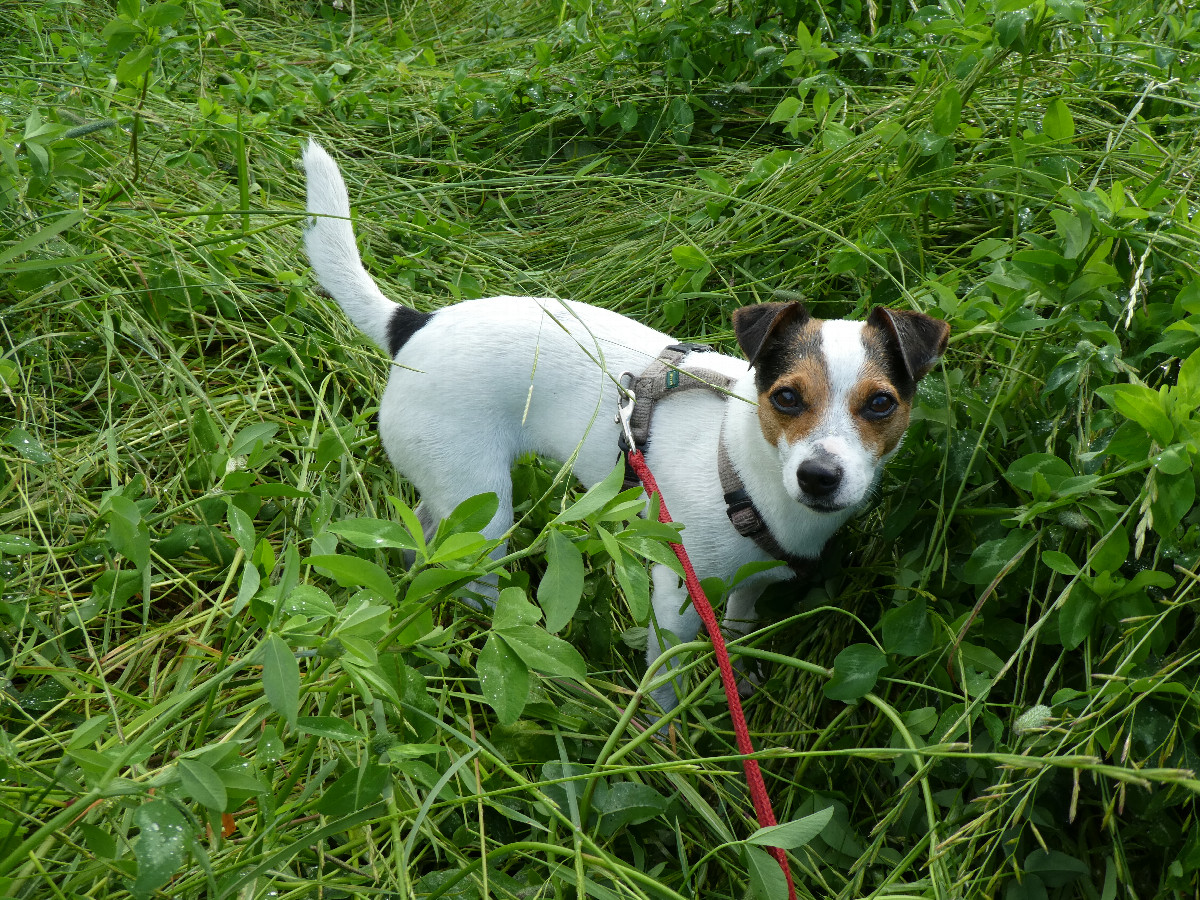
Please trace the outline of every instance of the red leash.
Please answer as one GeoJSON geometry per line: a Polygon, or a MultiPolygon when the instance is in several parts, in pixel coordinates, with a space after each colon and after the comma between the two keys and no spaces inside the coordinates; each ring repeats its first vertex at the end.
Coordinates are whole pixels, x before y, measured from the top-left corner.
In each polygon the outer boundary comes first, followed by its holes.
{"type": "MultiPolygon", "coordinates": [[[[730,709],[739,752],[748,756],[754,752],[750,738],[734,674],[723,636],[713,609],[702,589],[686,551],[681,544],[671,543],[671,548],[682,564],[688,593],[706,628],[712,642],[728,704],[730,709]]],[[[775,826],[776,821],[757,760],[746,757],[743,762],[748,787],[760,826],[775,826]]],[[[672,521],[660,491],[641,451],[632,447],[626,456],[649,496],[659,495],[659,521],[666,524],[672,521]]],[[[789,900],[797,900],[791,873],[784,851],[777,847],[769,847],[769,851],[778,862],[786,877],[789,900]]]]}

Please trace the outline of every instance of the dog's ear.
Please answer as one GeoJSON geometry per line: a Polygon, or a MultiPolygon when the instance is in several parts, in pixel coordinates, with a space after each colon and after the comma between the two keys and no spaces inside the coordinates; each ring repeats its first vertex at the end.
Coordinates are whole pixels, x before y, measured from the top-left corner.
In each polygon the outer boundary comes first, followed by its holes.
{"type": "Polygon", "coordinates": [[[787,303],[764,303],[741,307],[733,312],[733,325],[737,340],[750,365],[753,366],[762,351],[773,335],[784,325],[791,324],[801,325],[811,317],[803,304],[799,302],[787,303]]]}
{"type": "Polygon", "coordinates": [[[950,328],[946,322],[918,312],[892,310],[882,307],[875,307],[869,315],[868,324],[877,328],[885,335],[902,370],[909,377],[912,387],[931,370],[946,349],[950,328]]]}

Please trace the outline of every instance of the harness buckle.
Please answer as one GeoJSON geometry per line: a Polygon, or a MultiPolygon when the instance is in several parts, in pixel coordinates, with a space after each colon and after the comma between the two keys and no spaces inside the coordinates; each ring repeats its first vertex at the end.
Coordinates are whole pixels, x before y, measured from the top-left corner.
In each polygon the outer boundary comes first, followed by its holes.
{"type": "Polygon", "coordinates": [[[620,374],[617,379],[617,385],[619,393],[617,412],[614,421],[621,426],[621,433],[618,439],[619,448],[625,453],[638,449],[633,437],[631,426],[632,416],[636,401],[636,396],[632,388],[636,378],[633,373],[626,371],[620,374]]]}
{"type": "Polygon", "coordinates": [[[726,513],[731,523],[739,534],[745,537],[755,538],[763,529],[763,522],[753,502],[745,490],[738,490],[726,494],[724,498],[726,502],[726,513]]]}

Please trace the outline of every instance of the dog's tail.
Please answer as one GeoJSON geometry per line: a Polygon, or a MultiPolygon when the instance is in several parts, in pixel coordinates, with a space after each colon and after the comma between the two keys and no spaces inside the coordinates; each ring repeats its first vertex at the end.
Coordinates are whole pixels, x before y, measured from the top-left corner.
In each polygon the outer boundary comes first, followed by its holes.
{"type": "Polygon", "coordinates": [[[386,298],[363,266],[358,251],[350,218],[349,197],[338,166],[325,150],[310,139],[302,158],[307,180],[307,212],[313,217],[304,235],[305,248],[318,282],[336,301],[353,323],[378,345],[395,355],[408,337],[428,319],[429,315],[398,304],[386,298]]]}

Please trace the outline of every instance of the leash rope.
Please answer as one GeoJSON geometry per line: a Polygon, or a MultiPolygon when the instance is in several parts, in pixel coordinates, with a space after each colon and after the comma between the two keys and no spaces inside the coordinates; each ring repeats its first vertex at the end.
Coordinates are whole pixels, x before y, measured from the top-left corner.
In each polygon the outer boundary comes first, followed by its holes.
{"type": "MultiPolygon", "coordinates": [[[[765,827],[777,824],[758,761],[750,757],[754,750],[749,734],[731,661],[715,613],[704,592],[683,544],[671,543],[670,546],[683,567],[688,593],[705,626],[713,645],[722,683],[730,710],[738,749],[746,757],[742,761],[749,790],[759,825],[765,827]]],[[[656,493],[659,498],[659,522],[666,524],[672,520],[660,490],[639,449],[632,447],[625,455],[638,477],[651,500],[656,493]]],[[[789,900],[796,900],[796,893],[790,869],[783,848],[767,847],[779,864],[786,878],[789,900]]]]}

